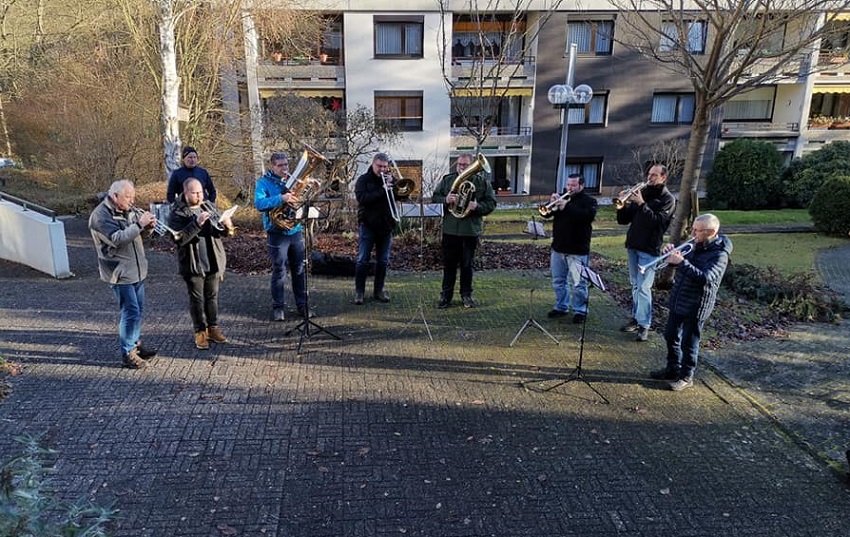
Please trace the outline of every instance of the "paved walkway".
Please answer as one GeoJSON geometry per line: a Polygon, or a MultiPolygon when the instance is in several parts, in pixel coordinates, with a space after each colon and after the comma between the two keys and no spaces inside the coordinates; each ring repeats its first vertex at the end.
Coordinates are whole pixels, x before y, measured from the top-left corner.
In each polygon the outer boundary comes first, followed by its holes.
{"type": "MultiPolygon", "coordinates": [[[[232,340],[209,351],[194,350],[184,290],[171,255],[152,251],[144,339],[160,348],[160,356],[146,372],[122,369],[115,353],[116,306],[106,286],[97,280],[93,252],[83,221],[66,222],[73,279],[57,281],[20,266],[0,262],[0,354],[24,365],[24,373],[12,380],[12,395],[0,405],[0,460],[20,452],[13,436],[40,433],[56,455],[55,492],[64,499],[86,498],[121,509],[113,531],[118,536],[576,536],[847,536],[850,499],[838,450],[848,444],[848,328],[842,326],[802,325],[783,340],[734,345],[708,357],[694,389],[676,394],[645,378],[664,353],[659,335],[642,345],[616,330],[626,316],[604,293],[594,292],[583,352],[579,345],[579,326],[545,319],[551,290],[543,272],[481,272],[476,279],[477,309],[434,309],[439,276],[390,274],[391,304],[350,305],[351,281],[315,277],[310,284],[320,323],[343,338],[339,341],[314,333],[297,354],[298,334],[284,335],[295,323],[270,323],[267,275],[228,275],[222,289],[222,326],[232,340]],[[538,288],[531,312],[561,343],[555,344],[533,326],[508,345],[527,317],[531,288],[538,288]],[[612,403],[608,406],[580,380],[543,391],[573,371],[580,356],[586,380],[612,403]],[[428,340],[423,315],[435,338],[428,340]]],[[[833,271],[850,268],[850,247],[818,262],[833,271]]]]}

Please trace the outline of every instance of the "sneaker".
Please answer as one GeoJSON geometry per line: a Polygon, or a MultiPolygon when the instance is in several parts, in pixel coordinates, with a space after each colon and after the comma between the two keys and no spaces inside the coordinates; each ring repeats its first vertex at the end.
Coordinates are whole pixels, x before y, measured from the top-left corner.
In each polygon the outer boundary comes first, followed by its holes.
{"type": "Polygon", "coordinates": [[[620,327],[620,332],[635,332],[640,328],[636,320],[633,318],[626,324],[620,327]]]}
{"type": "Polygon", "coordinates": [[[315,312],[311,310],[308,312],[306,307],[304,306],[298,306],[297,310],[297,314],[299,317],[306,318],[311,318],[315,317],[315,312]]]}
{"type": "Polygon", "coordinates": [[[573,324],[580,324],[584,323],[586,319],[586,315],[585,314],[577,313],[579,314],[575,314],[572,320],[573,324]]]}
{"type": "Polygon", "coordinates": [[[547,313],[547,317],[551,319],[554,318],[560,318],[565,316],[569,313],[561,310],[553,309],[547,313]]]}
{"type": "Polygon", "coordinates": [[[462,297],[463,307],[468,309],[470,308],[474,308],[476,304],[471,296],[464,296],[462,297]]]}
{"type": "Polygon", "coordinates": [[[123,365],[125,368],[136,369],[143,369],[147,367],[147,363],[142,359],[138,353],[137,349],[134,348],[128,353],[123,356],[123,365]]]}
{"type": "Polygon", "coordinates": [[[207,330],[203,330],[195,333],[194,338],[196,348],[202,350],[208,350],[210,347],[209,343],[207,330]]]}
{"type": "Polygon", "coordinates": [[[157,349],[151,347],[147,347],[143,346],[141,342],[137,342],[136,349],[138,356],[144,360],[148,360],[151,359],[157,355],[157,349]]]}
{"type": "Polygon", "coordinates": [[[285,321],[285,312],[283,308],[276,308],[273,312],[273,320],[277,322],[281,322],[285,321]]]}
{"type": "Polygon", "coordinates": [[[441,298],[438,303],[437,306],[438,309],[446,309],[450,307],[451,305],[451,299],[441,298]]]}
{"type": "Polygon", "coordinates": [[[208,329],[208,339],[220,344],[227,342],[227,339],[223,334],[220,329],[216,326],[210,326],[208,329]]]}
{"type": "Polygon", "coordinates": [[[354,304],[357,305],[362,305],[364,302],[364,293],[362,292],[357,292],[355,293],[354,304]]]}
{"type": "Polygon", "coordinates": [[[383,290],[382,291],[373,293],[373,297],[374,299],[382,303],[386,303],[390,302],[390,298],[387,292],[383,290]]]}
{"type": "Polygon", "coordinates": [[[684,390],[693,386],[693,377],[686,377],[678,379],[674,382],[670,383],[670,389],[677,392],[684,390]]]}
{"type": "Polygon", "coordinates": [[[650,372],[649,376],[653,379],[658,380],[665,380],[674,381],[679,379],[679,371],[674,369],[669,369],[665,367],[661,369],[650,372]]]}
{"type": "Polygon", "coordinates": [[[636,335],[635,340],[639,342],[644,342],[648,340],[648,328],[644,327],[639,327],[639,328],[636,335]]]}

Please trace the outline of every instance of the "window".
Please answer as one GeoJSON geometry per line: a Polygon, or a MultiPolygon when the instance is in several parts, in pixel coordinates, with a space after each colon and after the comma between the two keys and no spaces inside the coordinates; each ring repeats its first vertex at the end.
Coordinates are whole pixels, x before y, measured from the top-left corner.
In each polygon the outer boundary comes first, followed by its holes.
{"type": "Polygon", "coordinates": [[[389,20],[383,17],[374,17],[375,53],[375,58],[423,58],[423,19],[389,20]]]}
{"type": "Polygon", "coordinates": [[[723,121],[739,121],[770,120],[772,116],[773,105],[775,96],[775,87],[768,87],[756,88],[745,93],[737,96],[723,105],[723,121]]]}
{"type": "Polygon", "coordinates": [[[404,131],[423,131],[423,92],[409,92],[375,91],[375,120],[389,123],[399,130],[404,131]]]}
{"type": "Polygon", "coordinates": [[[497,60],[501,59],[509,62],[522,62],[526,24],[524,17],[515,21],[511,15],[497,14],[480,14],[475,17],[466,14],[456,15],[453,21],[452,38],[452,60],[456,62],[480,59],[497,60]]]}
{"type": "Polygon", "coordinates": [[[682,25],[677,27],[677,22],[664,22],[662,25],[662,32],[663,36],[660,42],[660,50],[664,52],[669,52],[674,50],[681,45],[680,41],[679,30],[681,29],[687,42],[686,44],[688,52],[696,54],[704,54],[707,37],[707,28],[706,21],[698,20],[685,20],[678,22],[682,25]]]}
{"type": "Polygon", "coordinates": [[[688,124],[693,122],[695,105],[695,98],[693,93],[671,93],[667,94],[655,94],[653,97],[653,103],[651,121],[653,123],[663,123],[688,124]]]}
{"type": "MultiPolygon", "coordinates": [[[[600,178],[602,169],[602,158],[584,160],[568,159],[565,166],[565,176],[576,173],[582,175],[585,180],[585,188],[588,193],[599,193],[600,178]]],[[[563,190],[564,186],[559,184],[559,193],[563,190]]]]}
{"type": "Polygon", "coordinates": [[[610,20],[604,21],[581,21],[568,23],[568,38],[567,43],[576,43],[578,54],[610,55],[612,52],[614,21],[610,20]]]}
{"type": "Polygon", "coordinates": [[[590,102],[584,105],[576,104],[571,104],[568,110],[569,125],[579,125],[583,124],[592,125],[604,125],[606,116],[608,92],[604,93],[595,93],[590,102]]]}

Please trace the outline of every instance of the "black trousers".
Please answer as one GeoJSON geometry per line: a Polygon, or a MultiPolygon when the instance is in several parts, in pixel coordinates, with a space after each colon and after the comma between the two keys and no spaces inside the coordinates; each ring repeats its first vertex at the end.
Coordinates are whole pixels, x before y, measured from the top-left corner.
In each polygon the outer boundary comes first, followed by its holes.
{"type": "Polygon", "coordinates": [[[211,326],[217,326],[218,307],[217,302],[220,278],[219,273],[209,273],[203,276],[198,275],[184,276],[189,294],[190,312],[195,332],[202,331],[211,326]]]}
{"type": "Polygon", "coordinates": [[[474,256],[479,240],[478,236],[463,236],[442,234],[443,275],[442,284],[442,299],[452,300],[458,267],[460,271],[460,296],[472,296],[473,264],[474,256]]]}

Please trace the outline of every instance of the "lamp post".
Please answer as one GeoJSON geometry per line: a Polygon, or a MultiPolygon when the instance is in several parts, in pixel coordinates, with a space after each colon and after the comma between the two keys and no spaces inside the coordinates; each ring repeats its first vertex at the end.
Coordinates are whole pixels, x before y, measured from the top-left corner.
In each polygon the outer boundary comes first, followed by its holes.
{"type": "Polygon", "coordinates": [[[592,98],[593,92],[591,87],[585,84],[573,88],[577,46],[574,42],[569,45],[568,65],[565,85],[557,84],[551,87],[548,92],[548,100],[555,107],[563,110],[560,148],[556,182],[556,192],[560,192],[566,187],[566,156],[569,126],[569,104],[588,104],[592,98]]]}

